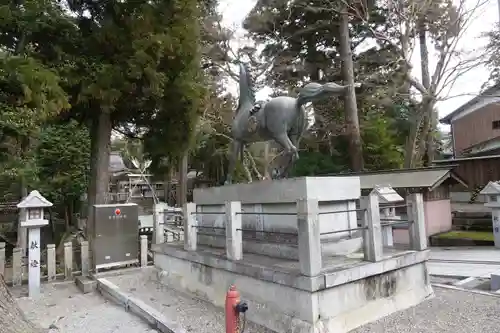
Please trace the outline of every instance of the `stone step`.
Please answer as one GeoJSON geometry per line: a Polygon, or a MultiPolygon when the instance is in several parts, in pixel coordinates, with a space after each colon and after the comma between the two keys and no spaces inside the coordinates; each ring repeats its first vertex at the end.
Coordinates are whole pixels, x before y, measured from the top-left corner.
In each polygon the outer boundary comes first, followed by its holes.
{"type": "Polygon", "coordinates": [[[77,276],[76,278],[75,276],[75,283],[79,290],[85,294],[90,293],[96,290],[97,286],[97,281],[94,280],[88,277],[81,276],[77,276]]]}

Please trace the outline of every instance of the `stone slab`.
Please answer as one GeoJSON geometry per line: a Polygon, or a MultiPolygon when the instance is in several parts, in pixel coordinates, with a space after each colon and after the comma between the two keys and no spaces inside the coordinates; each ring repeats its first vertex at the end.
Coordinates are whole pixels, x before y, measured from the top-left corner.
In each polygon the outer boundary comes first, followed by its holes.
{"type": "Polygon", "coordinates": [[[500,271],[498,271],[496,272],[491,274],[491,290],[494,291],[500,290],[500,271]]]}
{"type": "Polygon", "coordinates": [[[304,177],[270,181],[260,181],[247,184],[235,184],[216,187],[194,189],[193,194],[193,200],[196,204],[209,205],[221,205],[228,201],[239,201],[243,204],[253,204],[274,203],[278,204],[295,202],[300,199],[312,198],[322,201],[337,201],[350,200],[359,198],[361,194],[359,177],[354,176],[350,177],[304,177]]]}
{"type": "Polygon", "coordinates": [[[97,283],[99,292],[105,297],[125,308],[125,310],[132,312],[140,318],[163,333],[187,333],[175,320],[171,320],[153,308],[142,301],[120,290],[115,284],[104,278],[98,278],[97,283]]]}
{"type": "Polygon", "coordinates": [[[247,275],[262,280],[279,284],[306,291],[317,291],[321,289],[351,282],[388,271],[398,269],[427,261],[429,257],[429,251],[402,251],[396,255],[387,257],[379,262],[371,263],[360,260],[345,260],[345,265],[338,265],[334,267],[328,267],[328,260],[323,260],[325,266],[320,275],[309,277],[301,275],[296,261],[285,261],[280,265],[278,260],[257,255],[253,256],[247,255],[240,261],[236,262],[227,260],[223,255],[215,255],[209,251],[205,253],[201,251],[193,252],[185,251],[180,245],[170,244],[152,245],[152,251],[155,257],[155,263],[158,256],[165,255],[195,263],[199,263],[212,268],[226,270],[238,274],[247,275]],[[255,259],[250,262],[249,258],[255,259]]]}
{"type": "Polygon", "coordinates": [[[96,290],[97,286],[97,282],[94,280],[88,277],[81,276],[77,276],[76,278],[75,276],[75,283],[79,290],[83,292],[84,294],[89,293],[90,293],[96,290]]]}

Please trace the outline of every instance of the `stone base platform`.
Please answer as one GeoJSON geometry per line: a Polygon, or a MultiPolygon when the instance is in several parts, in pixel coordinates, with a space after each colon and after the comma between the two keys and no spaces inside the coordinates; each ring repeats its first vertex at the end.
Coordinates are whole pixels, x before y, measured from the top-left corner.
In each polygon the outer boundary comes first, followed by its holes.
{"type": "Polygon", "coordinates": [[[327,332],[341,333],[346,332],[395,312],[414,306],[433,295],[426,264],[430,251],[410,251],[384,249],[384,259],[375,263],[362,261],[362,254],[355,253],[345,256],[324,255],[322,259],[324,268],[318,276],[308,277],[301,274],[298,261],[248,253],[244,253],[244,259],[238,262],[227,260],[224,249],[200,247],[194,252],[184,250],[181,243],[153,245],[155,267],[160,270],[160,280],[172,287],[194,294],[220,307],[224,306],[226,292],[233,283],[241,293],[241,298],[249,304],[247,319],[277,332],[294,332],[298,333],[327,332]]]}

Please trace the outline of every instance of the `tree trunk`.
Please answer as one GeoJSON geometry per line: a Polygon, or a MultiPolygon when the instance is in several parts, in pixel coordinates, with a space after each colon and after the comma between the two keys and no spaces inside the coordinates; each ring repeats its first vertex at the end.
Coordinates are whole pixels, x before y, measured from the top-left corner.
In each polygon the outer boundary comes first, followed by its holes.
{"type": "MultiPolygon", "coordinates": [[[[27,237],[27,228],[21,227],[21,221],[24,217],[26,210],[22,209],[19,215],[17,239],[17,247],[22,249],[21,252],[23,256],[26,255],[27,245],[28,240],[27,237]]],[[[26,44],[26,32],[22,31],[19,39],[16,46],[14,54],[16,55],[20,55],[24,53],[26,44]]],[[[21,158],[25,157],[29,148],[30,136],[21,138],[21,158]]],[[[27,191],[27,184],[24,175],[21,179],[21,195],[23,200],[28,194],[27,191]]],[[[18,1],[13,3],[21,8],[24,4],[24,0],[20,0],[18,1]]]]}
{"type": "Polygon", "coordinates": [[[70,219],[69,206],[67,205],[66,204],[64,208],[65,218],[65,232],[68,232],[70,229],[70,219]]]}
{"type": "Polygon", "coordinates": [[[172,178],[170,176],[170,172],[165,172],[165,173],[163,176],[163,202],[165,202],[170,205],[168,201],[169,194],[170,190],[170,183],[172,180],[172,178]]]}
{"type": "Polygon", "coordinates": [[[364,167],[362,148],[362,144],[360,132],[358,112],[356,101],[354,82],[354,69],[349,31],[349,18],[346,6],[340,14],[341,18],[340,23],[340,54],[342,61],[342,73],[344,84],[349,86],[345,98],[345,115],[346,129],[348,137],[351,162],[351,167],[353,171],[362,171],[364,167]]]}
{"type": "Polygon", "coordinates": [[[418,151],[417,145],[418,135],[422,120],[422,117],[419,112],[416,116],[413,123],[410,128],[408,137],[406,143],[405,155],[404,168],[411,168],[415,167],[416,161],[416,156],[418,155],[418,151]]]}
{"type": "MultiPolygon", "coordinates": [[[[17,240],[17,248],[21,248],[21,252],[24,256],[26,253],[28,240],[27,239],[27,228],[23,227],[21,227],[21,221],[25,219],[26,209],[21,209],[18,216],[17,240]]],[[[26,182],[24,178],[21,181],[21,200],[25,198],[28,195],[27,190],[26,182]]]]}
{"type": "Polygon", "coordinates": [[[186,151],[179,162],[178,182],[177,187],[177,206],[182,208],[184,204],[187,203],[187,186],[188,178],[187,180],[188,166],[188,159],[189,153],[190,152],[186,151]]]}
{"type": "Polygon", "coordinates": [[[0,333],[41,333],[47,331],[32,323],[27,319],[8,289],[5,283],[3,276],[0,273],[0,333]]]}
{"type": "MultiPolygon", "coordinates": [[[[25,255],[27,250],[27,241],[28,243],[27,234],[27,228],[21,226],[21,221],[25,218],[24,214],[26,214],[26,209],[21,209],[19,216],[18,226],[17,243],[17,247],[22,249],[23,256],[25,255]]],[[[22,137],[20,146],[21,154],[21,160],[25,160],[30,148],[30,137],[22,137]]],[[[21,176],[21,200],[27,197],[28,193],[28,185],[25,176],[21,176]]]]}
{"type": "Polygon", "coordinates": [[[420,19],[418,29],[421,64],[421,68],[422,84],[427,91],[427,95],[423,96],[421,112],[423,113],[423,129],[421,135],[419,148],[423,150],[419,155],[423,157],[425,153],[424,165],[429,166],[432,162],[434,155],[434,143],[433,112],[434,106],[431,102],[430,90],[431,84],[429,69],[429,53],[427,43],[426,25],[424,19],[420,19]]]}
{"type": "MultiPolygon", "coordinates": [[[[429,95],[431,83],[430,81],[429,64],[429,54],[427,46],[426,29],[425,21],[422,18],[418,23],[418,32],[420,53],[422,85],[426,89],[426,93],[423,94],[418,113],[415,118],[415,121],[410,131],[407,143],[405,160],[404,164],[405,168],[414,168],[421,161],[421,157],[431,149],[432,150],[433,143],[429,144],[428,137],[431,130],[431,121],[433,106],[429,95]]],[[[427,157],[425,165],[429,165],[430,161],[427,157]]]]}
{"type": "MultiPolygon", "coordinates": [[[[91,136],[91,154],[90,177],[88,192],[88,207],[86,231],[87,238],[89,242],[90,249],[93,250],[93,237],[96,221],[95,222],[92,215],[93,209],[93,205],[106,203],[109,187],[109,165],[112,127],[111,117],[110,113],[101,110],[98,117],[92,120],[91,128],[90,132],[91,136]]],[[[91,255],[91,268],[93,264],[91,255]]]]}

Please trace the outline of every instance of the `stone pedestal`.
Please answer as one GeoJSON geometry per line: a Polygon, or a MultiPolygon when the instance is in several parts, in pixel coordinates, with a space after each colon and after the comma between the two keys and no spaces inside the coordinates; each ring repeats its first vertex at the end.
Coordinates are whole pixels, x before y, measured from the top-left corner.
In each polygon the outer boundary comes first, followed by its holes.
{"type": "Polygon", "coordinates": [[[185,241],[154,245],[152,249],[160,283],[194,294],[222,308],[229,285],[235,285],[248,305],[247,319],[279,333],[292,332],[301,333],[324,332],[344,333],[390,314],[416,305],[432,295],[426,264],[430,252],[424,249],[419,226],[425,225],[418,210],[411,211],[416,216],[412,234],[416,251],[383,249],[380,213],[378,197],[372,193],[362,201],[363,212],[356,209],[356,201],[360,196],[360,183],[357,177],[308,177],[272,182],[263,182],[194,190],[194,203],[185,205],[185,241]],[[357,226],[357,212],[362,220],[361,228],[357,226]]]}
{"type": "Polygon", "coordinates": [[[331,232],[356,228],[358,218],[361,214],[356,212],[356,202],[360,196],[360,184],[359,177],[305,177],[275,181],[265,181],[248,184],[236,184],[218,187],[195,189],[193,195],[197,210],[196,219],[200,227],[198,235],[198,244],[221,248],[225,247],[225,231],[221,229],[225,224],[225,203],[239,201],[243,212],[242,219],[243,252],[275,256],[287,259],[298,259],[298,246],[297,201],[312,199],[318,201],[319,229],[321,236],[322,249],[329,252],[342,254],[351,253],[358,250],[362,247],[361,232],[351,232],[347,231],[339,233],[325,234],[331,232]]]}

